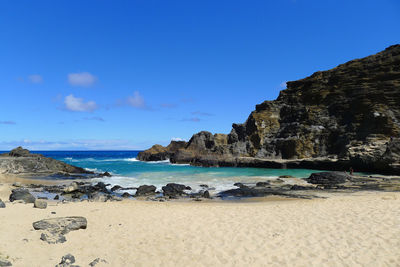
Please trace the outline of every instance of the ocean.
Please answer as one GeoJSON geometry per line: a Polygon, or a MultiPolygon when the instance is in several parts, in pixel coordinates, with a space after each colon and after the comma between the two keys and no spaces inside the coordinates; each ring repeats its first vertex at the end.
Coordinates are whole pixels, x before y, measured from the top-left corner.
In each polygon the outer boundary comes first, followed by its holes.
{"type": "Polygon", "coordinates": [[[135,187],[146,184],[149,185],[154,185],[159,189],[168,183],[179,183],[191,186],[193,190],[200,190],[200,185],[205,184],[218,191],[234,188],[233,184],[237,182],[250,183],[272,179],[276,179],[281,175],[289,175],[300,178],[306,178],[313,172],[319,171],[304,169],[282,169],[248,168],[214,167],[199,167],[181,164],[172,164],[168,161],[156,162],[142,162],[135,159],[140,151],[32,151],[32,153],[39,153],[45,156],[54,158],[58,160],[96,172],[102,172],[109,171],[113,177],[97,178],[93,182],[101,181],[112,185],[119,185],[125,187],[135,187]]]}

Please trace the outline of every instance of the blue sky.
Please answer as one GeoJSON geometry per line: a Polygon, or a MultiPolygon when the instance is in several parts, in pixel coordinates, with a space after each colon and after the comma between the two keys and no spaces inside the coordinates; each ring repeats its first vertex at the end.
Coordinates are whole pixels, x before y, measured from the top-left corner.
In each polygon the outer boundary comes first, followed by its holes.
{"type": "Polygon", "coordinates": [[[173,138],[189,139],[193,133],[203,130],[214,132],[229,133],[232,122],[244,122],[257,103],[276,98],[286,81],[303,78],[319,70],[326,70],[352,59],[376,53],[393,44],[400,43],[400,2],[396,0],[365,1],[309,1],[301,0],[263,1],[186,1],[122,1],[86,0],[32,1],[5,0],[0,2],[0,150],[10,149],[18,145],[33,149],[80,149],[144,149],[155,143],[166,144],[173,138]]]}

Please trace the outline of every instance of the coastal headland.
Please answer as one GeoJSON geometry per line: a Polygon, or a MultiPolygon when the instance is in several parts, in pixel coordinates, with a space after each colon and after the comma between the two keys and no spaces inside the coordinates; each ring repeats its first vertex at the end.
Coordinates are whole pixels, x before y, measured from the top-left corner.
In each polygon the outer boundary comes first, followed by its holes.
{"type": "Polygon", "coordinates": [[[341,171],[353,169],[358,171],[400,175],[400,45],[393,45],[381,52],[364,58],[353,60],[326,71],[319,71],[306,78],[286,83],[288,89],[282,90],[275,101],[266,101],[257,105],[244,124],[233,123],[230,134],[215,134],[205,131],[194,134],[188,142],[179,142],[173,141],[166,147],[157,145],[138,154],[138,159],[145,161],[163,160],[168,159],[174,163],[186,163],[202,166],[221,166],[275,168],[304,168],[341,171]]]}

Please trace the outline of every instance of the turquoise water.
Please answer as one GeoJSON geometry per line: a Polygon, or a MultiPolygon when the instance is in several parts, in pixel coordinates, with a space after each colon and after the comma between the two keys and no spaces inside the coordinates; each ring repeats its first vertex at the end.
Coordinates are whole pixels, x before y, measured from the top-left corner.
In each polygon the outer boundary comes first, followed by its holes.
{"type": "Polygon", "coordinates": [[[96,179],[96,181],[102,181],[115,185],[120,185],[126,187],[135,187],[145,184],[157,186],[160,189],[164,185],[171,182],[180,183],[191,186],[194,189],[199,189],[201,184],[206,184],[211,187],[213,187],[218,191],[233,188],[233,184],[237,182],[251,182],[264,181],[270,179],[275,179],[281,175],[290,175],[295,177],[304,178],[317,171],[304,169],[273,169],[251,168],[231,168],[225,167],[215,168],[197,167],[193,166],[172,164],[168,162],[142,162],[135,159],[139,151],[36,151],[36,152],[65,162],[73,165],[82,167],[92,171],[101,172],[107,171],[113,174],[113,177],[107,178],[96,179]]]}

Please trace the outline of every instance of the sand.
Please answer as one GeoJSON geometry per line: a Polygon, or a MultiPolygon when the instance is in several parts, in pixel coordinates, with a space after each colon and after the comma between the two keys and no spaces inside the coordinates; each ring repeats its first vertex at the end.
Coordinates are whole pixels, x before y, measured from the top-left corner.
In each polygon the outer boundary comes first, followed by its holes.
{"type": "MultiPolygon", "coordinates": [[[[0,210],[0,253],[9,257],[14,266],[55,266],[65,254],[70,253],[75,256],[77,265],[85,266],[98,257],[106,260],[108,264],[99,264],[95,266],[400,266],[400,193],[380,193],[373,192],[335,196],[328,199],[296,200],[283,201],[275,199],[263,201],[237,202],[153,202],[126,200],[119,202],[85,202],[61,204],[49,203],[48,209],[34,209],[31,204],[20,204],[6,203],[7,207],[0,210]],[[67,242],[60,244],[48,244],[40,240],[40,232],[33,230],[32,223],[37,220],[60,216],[85,216],[88,221],[88,229],[70,232],[66,236],[67,242]]],[[[0,192],[6,192],[8,185],[4,184],[0,188],[0,192]]]]}

